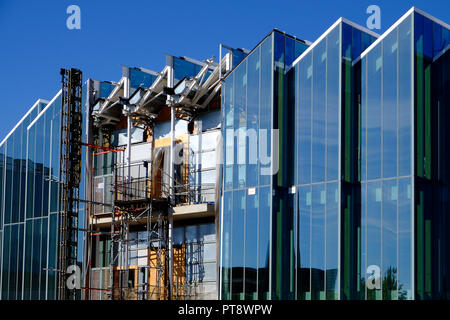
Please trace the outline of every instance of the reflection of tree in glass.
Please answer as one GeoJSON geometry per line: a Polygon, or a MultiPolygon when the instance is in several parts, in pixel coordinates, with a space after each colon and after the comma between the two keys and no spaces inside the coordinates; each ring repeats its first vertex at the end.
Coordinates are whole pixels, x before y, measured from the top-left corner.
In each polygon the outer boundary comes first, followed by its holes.
{"type": "Polygon", "coordinates": [[[403,284],[398,284],[397,277],[397,268],[391,267],[390,266],[387,270],[383,279],[382,285],[383,295],[383,300],[392,300],[392,295],[391,293],[397,290],[398,287],[398,300],[406,300],[407,298],[407,294],[406,290],[403,290],[403,284]]]}
{"type": "MultiPolygon", "coordinates": [[[[391,292],[397,290],[397,268],[389,267],[383,279],[382,284],[383,296],[383,300],[392,300],[391,292]]],[[[366,279],[362,277],[360,281],[361,293],[361,300],[373,300],[377,298],[375,294],[376,290],[367,290],[367,297],[365,297],[366,283],[366,279]]],[[[403,289],[404,285],[402,284],[398,284],[398,300],[407,300],[408,296],[407,291],[403,289]]]]}

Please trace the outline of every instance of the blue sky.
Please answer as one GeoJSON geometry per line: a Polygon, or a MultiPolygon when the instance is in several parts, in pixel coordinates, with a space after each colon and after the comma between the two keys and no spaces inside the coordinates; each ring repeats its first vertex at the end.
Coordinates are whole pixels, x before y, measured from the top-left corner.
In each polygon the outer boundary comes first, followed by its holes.
{"type": "Polygon", "coordinates": [[[217,56],[220,43],[235,47],[251,49],[274,27],[303,39],[313,41],[341,16],[365,26],[367,18],[366,9],[370,4],[380,5],[382,17],[382,29],[376,32],[381,33],[387,29],[411,7],[415,6],[449,23],[450,19],[450,2],[446,0],[390,0],[386,1],[366,0],[298,0],[286,1],[282,0],[200,1],[179,1],[129,0],[125,1],[87,0],[30,1],[18,0],[0,0],[0,90],[2,115],[0,119],[0,141],[38,98],[50,99],[60,90],[59,68],[64,67],[76,67],[83,71],[85,78],[118,81],[121,74],[120,65],[143,67],[159,72],[165,64],[165,53],[181,56],[187,56],[201,60],[217,56]],[[66,25],[66,7],[76,3],[81,9],[81,30],[67,30],[66,25]]]}

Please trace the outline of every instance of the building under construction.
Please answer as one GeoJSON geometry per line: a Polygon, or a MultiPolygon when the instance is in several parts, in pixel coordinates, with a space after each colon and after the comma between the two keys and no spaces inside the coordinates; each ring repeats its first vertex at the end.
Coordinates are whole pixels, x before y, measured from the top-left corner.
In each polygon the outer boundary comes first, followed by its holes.
{"type": "Polygon", "coordinates": [[[149,300],[153,299],[380,300],[448,299],[450,295],[450,243],[449,230],[450,146],[450,25],[416,8],[412,8],[381,36],[342,17],[312,44],[273,29],[251,52],[219,45],[219,56],[202,61],[168,55],[163,69],[159,73],[140,68],[123,67],[119,82],[104,82],[83,78],[80,69],[61,70],[61,91],[50,101],[38,100],[0,145],[0,201],[1,299],[149,300]]]}
{"type": "Polygon", "coordinates": [[[217,264],[218,204],[220,173],[217,169],[220,154],[221,90],[223,79],[248,52],[220,45],[220,57],[201,61],[183,57],[166,55],[166,65],[160,73],[141,68],[122,67],[122,76],[117,83],[82,79],[82,71],[61,69],[62,89],[51,101],[38,100],[0,145],[1,186],[4,195],[1,200],[0,238],[2,251],[1,299],[72,299],[105,300],[218,299],[217,264]]]}

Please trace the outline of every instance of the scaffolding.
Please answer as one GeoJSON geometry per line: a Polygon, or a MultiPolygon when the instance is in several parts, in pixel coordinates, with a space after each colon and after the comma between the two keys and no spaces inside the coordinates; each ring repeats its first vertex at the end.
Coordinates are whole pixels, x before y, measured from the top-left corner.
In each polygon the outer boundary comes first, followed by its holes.
{"type": "MultiPolygon", "coordinates": [[[[203,66],[196,76],[184,78],[174,85],[174,66],[169,64],[159,73],[154,73],[157,77],[148,88],[137,88],[130,96],[130,79],[129,70],[125,66],[123,76],[107,98],[99,99],[91,113],[95,119],[95,124],[100,131],[120,125],[123,129],[126,120],[127,140],[126,145],[120,152],[105,149],[102,153],[114,152],[123,158],[114,160],[113,169],[112,197],[113,201],[110,215],[110,238],[109,283],[107,291],[110,300],[134,299],[159,300],[192,298],[195,293],[192,289],[192,283],[187,282],[186,267],[174,269],[173,262],[186,265],[186,244],[173,249],[173,208],[178,205],[201,202],[199,191],[200,185],[195,185],[190,177],[199,170],[186,164],[184,176],[177,177],[174,161],[175,151],[175,119],[182,119],[193,123],[200,113],[207,111],[209,105],[217,95],[220,89],[223,77],[231,70],[233,56],[229,53],[220,59],[219,63],[213,62],[214,58],[200,62],[203,66]],[[170,158],[168,162],[169,170],[161,170],[155,148],[154,125],[163,108],[169,108],[170,115],[170,155],[166,152],[164,156],[170,158]],[[138,163],[132,162],[131,153],[131,130],[132,126],[140,126],[151,131],[151,159],[138,163]],[[146,256],[141,258],[147,261],[145,266],[130,266],[131,245],[145,243],[146,256]],[[146,239],[130,239],[130,232],[134,226],[146,227],[146,239]],[[136,278],[141,279],[137,285],[136,278]]],[[[187,162],[192,154],[187,143],[183,153],[187,162]]]]}
{"type": "Polygon", "coordinates": [[[78,226],[79,196],[79,186],[81,178],[82,122],[82,108],[81,103],[82,81],[82,71],[75,69],[66,70],[61,68],[62,82],[61,134],[60,171],[60,190],[59,194],[60,202],[59,216],[58,281],[58,298],[62,300],[72,300],[76,299],[76,286],[69,285],[67,273],[70,268],[74,268],[77,264],[78,226]]]}
{"type": "Polygon", "coordinates": [[[168,184],[163,183],[163,179],[155,178],[153,163],[144,162],[129,165],[117,164],[114,168],[114,203],[111,215],[111,234],[112,238],[110,250],[112,254],[110,261],[110,287],[112,291],[112,299],[127,299],[131,286],[129,282],[129,263],[130,247],[131,243],[146,242],[147,264],[145,272],[145,276],[138,293],[141,299],[167,299],[168,285],[167,272],[166,268],[168,241],[167,229],[168,225],[168,215],[170,204],[169,197],[163,197],[170,193],[168,184]],[[129,239],[130,225],[145,222],[147,234],[147,239],[129,239]],[[129,168],[132,173],[132,177],[128,176],[126,172],[129,168]],[[157,196],[155,190],[159,191],[157,196]]]}

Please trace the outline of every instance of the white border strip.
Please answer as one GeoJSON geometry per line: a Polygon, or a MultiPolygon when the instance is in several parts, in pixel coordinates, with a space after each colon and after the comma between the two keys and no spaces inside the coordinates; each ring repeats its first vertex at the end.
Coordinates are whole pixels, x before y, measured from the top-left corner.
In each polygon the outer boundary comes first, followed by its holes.
{"type": "Polygon", "coordinates": [[[27,128],[28,131],[40,118],[47,110],[50,106],[52,106],[56,99],[61,95],[62,91],[62,89],[60,89],[58,93],[55,96],[47,105],[39,114],[30,124],[27,128]]]}
{"type": "Polygon", "coordinates": [[[314,48],[334,30],[340,23],[344,23],[349,25],[354,28],[366,33],[376,38],[380,38],[380,35],[361,26],[351,21],[341,17],[330,27],[313,43],[293,62],[289,68],[290,69],[293,67],[309,53],[314,48]]]}
{"type": "Polygon", "coordinates": [[[7,135],[2,141],[0,144],[0,147],[3,146],[3,145],[6,141],[14,132],[23,122],[36,107],[41,103],[46,104],[48,105],[49,103],[50,102],[44,99],[38,99],[33,105],[21,119],[7,135]]]}

